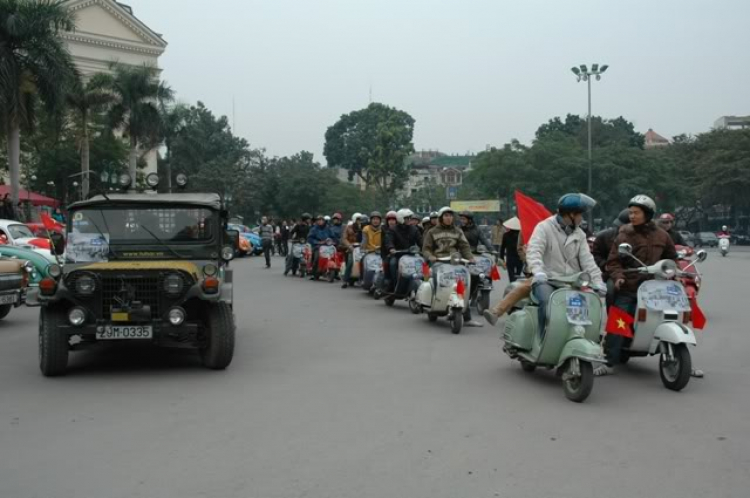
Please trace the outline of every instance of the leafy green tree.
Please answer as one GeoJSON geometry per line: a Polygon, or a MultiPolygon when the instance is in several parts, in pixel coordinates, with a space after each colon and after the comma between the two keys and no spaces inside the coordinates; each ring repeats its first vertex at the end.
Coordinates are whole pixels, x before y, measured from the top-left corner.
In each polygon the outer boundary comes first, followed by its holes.
{"type": "Polygon", "coordinates": [[[146,65],[136,67],[114,62],[111,66],[112,74],[101,73],[94,76],[91,81],[90,86],[100,91],[108,92],[112,101],[108,110],[109,123],[112,130],[121,130],[129,140],[130,147],[129,158],[129,171],[132,181],[132,188],[136,187],[137,175],[138,151],[139,147],[148,150],[157,145],[160,137],[161,123],[157,102],[167,102],[173,99],[173,91],[163,83],[159,82],[157,69],[146,65]]]}
{"type": "MultiPolygon", "coordinates": [[[[622,117],[611,119],[604,119],[598,116],[592,116],[592,147],[600,147],[618,143],[633,147],[643,148],[645,139],[644,135],[636,132],[633,124],[622,117]]],[[[563,122],[558,116],[540,126],[536,133],[536,140],[543,140],[551,135],[560,134],[568,135],[576,138],[582,147],[587,148],[588,144],[588,129],[587,120],[577,115],[568,114],[563,122]]]]}
{"type": "Polygon", "coordinates": [[[67,82],[72,78],[74,73],[72,61],[59,36],[59,32],[74,30],[74,18],[61,0],[32,1],[26,0],[0,0],[0,118],[7,142],[9,168],[11,183],[11,197],[14,203],[18,203],[20,184],[20,155],[21,131],[30,132],[34,128],[37,109],[42,102],[49,112],[61,112],[64,101],[64,90],[67,82]]]}
{"type": "Polygon", "coordinates": [[[160,137],[165,149],[165,155],[162,161],[160,157],[159,165],[164,168],[164,174],[162,175],[166,180],[166,191],[172,192],[172,166],[171,155],[174,142],[181,132],[185,125],[187,116],[189,111],[189,107],[183,104],[171,105],[171,99],[167,101],[163,99],[159,99],[158,104],[158,108],[160,116],[160,137]]]}
{"type": "Polygon", "coordinates": [[[350,177],[359,176],[364,182],[368,189],[373,188],[390,201],[394,200],[396,194],[403,186],[408,178],[408,169],[407,159],[414,150],[413,144],[414,120],[408,113],[379,103],[372,103],[366,108],[344,115],[326,131],[324,153],[330,167],[348,169],[350,177]]]}

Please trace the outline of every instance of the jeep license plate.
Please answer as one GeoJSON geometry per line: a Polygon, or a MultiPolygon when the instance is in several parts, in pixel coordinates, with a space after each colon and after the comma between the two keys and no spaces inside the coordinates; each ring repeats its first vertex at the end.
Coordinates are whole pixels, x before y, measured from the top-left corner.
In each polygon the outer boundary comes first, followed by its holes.
{"type": "Polygon", "coordinates": [[[4,295],[0,296],[0,305],[3,305],[14,304],[17,302],[18,298],[17,294],[13,293],[15,294],[4,295]]]}
{"type": "Polygon", "coordinates": [[[152,326],[105,326],[104,331],[97,331],[96,336],[97,340],[109,340],[132,339],[153,339],[153,331],[152,326]]]}

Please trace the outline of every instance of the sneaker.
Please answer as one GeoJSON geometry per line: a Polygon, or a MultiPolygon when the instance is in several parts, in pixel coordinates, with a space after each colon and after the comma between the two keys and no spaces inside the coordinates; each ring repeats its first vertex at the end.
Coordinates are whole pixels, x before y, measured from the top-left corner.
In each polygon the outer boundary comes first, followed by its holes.
{"type": "Polygon", "coordinates": [[[615,373],[614,368],[605,364],[604,364],[594,369],[594,375],[597,376],[603,376],[612,375],[615,373]]]}
{"type": "Polygon", "coordinates": [[[347,284],[346,282],[342,284],[341,287],[343,289],[344,289],[348,288],[349,284],[348,286],[348,282],[347,284]]]}
{"type": "Polygon", "coordinates": [[[704,373],[703,371],[699,369],[693,368],[691,371],[691,376],[697,378],[702,378],[704,377],[704,373]]]}
{"type": "Polygon", "coordinates": [[[497,316],[489,310],[484,310],[483,313],[484,318],[488,321],[487,322],[494,326],[497,322],[499,317],[497,316]]]}
{"type": "Polygon", "coordinates": [[[470,320],[468,321],[467,321],[463,324],[467,327],[483,327],[483,324],[480,322],[476,320],[470,320]]]}

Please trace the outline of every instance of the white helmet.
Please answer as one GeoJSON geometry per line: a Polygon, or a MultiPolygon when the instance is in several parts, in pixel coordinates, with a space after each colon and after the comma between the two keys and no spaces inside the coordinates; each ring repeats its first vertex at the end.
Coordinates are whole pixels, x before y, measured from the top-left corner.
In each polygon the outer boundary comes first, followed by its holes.
{"type": "Polygon", "coordinates": [[[422,222],[423,224],[429,222],[430,222],[430,217],[428,216],[426,216],[422,218],[422,222]]]}
{"type": "Polygon", "coordinates": [[[643,209],[646,214],[648,219],[650,219],[653,217],[656,210],[656,205],[654,201],[649,197],[645,195],[638,195],[633,198],[629,201],[628,207],[632,207],[635,206],[643,209]]]}
{"type": "Polygon", "coordinates": [[[330,222],[331,221],[331,217],[327,215],[323,217],[326,222],[330,222]]]}
{"type": "Polygon", "coordinates": [[[440,209],[437,214],[438,218],[442,217],[442,215],[448,212],[449,212],[452,214],[454,214],[454,210],[450,207],[449,206],[445,206],[440,209]]]}
{"type": "Polygon", "coordinates": [[[355,222],[363,216],[362,213],[356,212],[352,215],[351,220],[353,222],[355,222]]]}
{"type": "Polygon", "coordinates": [[[722,231],[726,231],[724,232],[728,231],[728,226],[724,225],[722,227],[722,231]]]}
{"type": "Polygon", "coordinates": [[[397,221],[400,225],[401,224],[405,223],[406,219],[414,216],[414,214],[410,209],[406,208],[403,208],[397,211],[397,221]]]}

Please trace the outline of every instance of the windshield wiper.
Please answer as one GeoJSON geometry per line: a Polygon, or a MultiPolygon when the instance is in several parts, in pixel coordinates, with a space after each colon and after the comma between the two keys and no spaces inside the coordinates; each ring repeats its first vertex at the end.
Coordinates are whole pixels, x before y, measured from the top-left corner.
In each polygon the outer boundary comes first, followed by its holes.
{"type": "Polygon", "coordinates": [[[166,248],[179,259],[190,259],[180,254],[156,235],[149,229],[144,225],[139,225],[139,227],[148,233],[152,236],[154,240],[158,241],[162,246],[166,248]]]}

